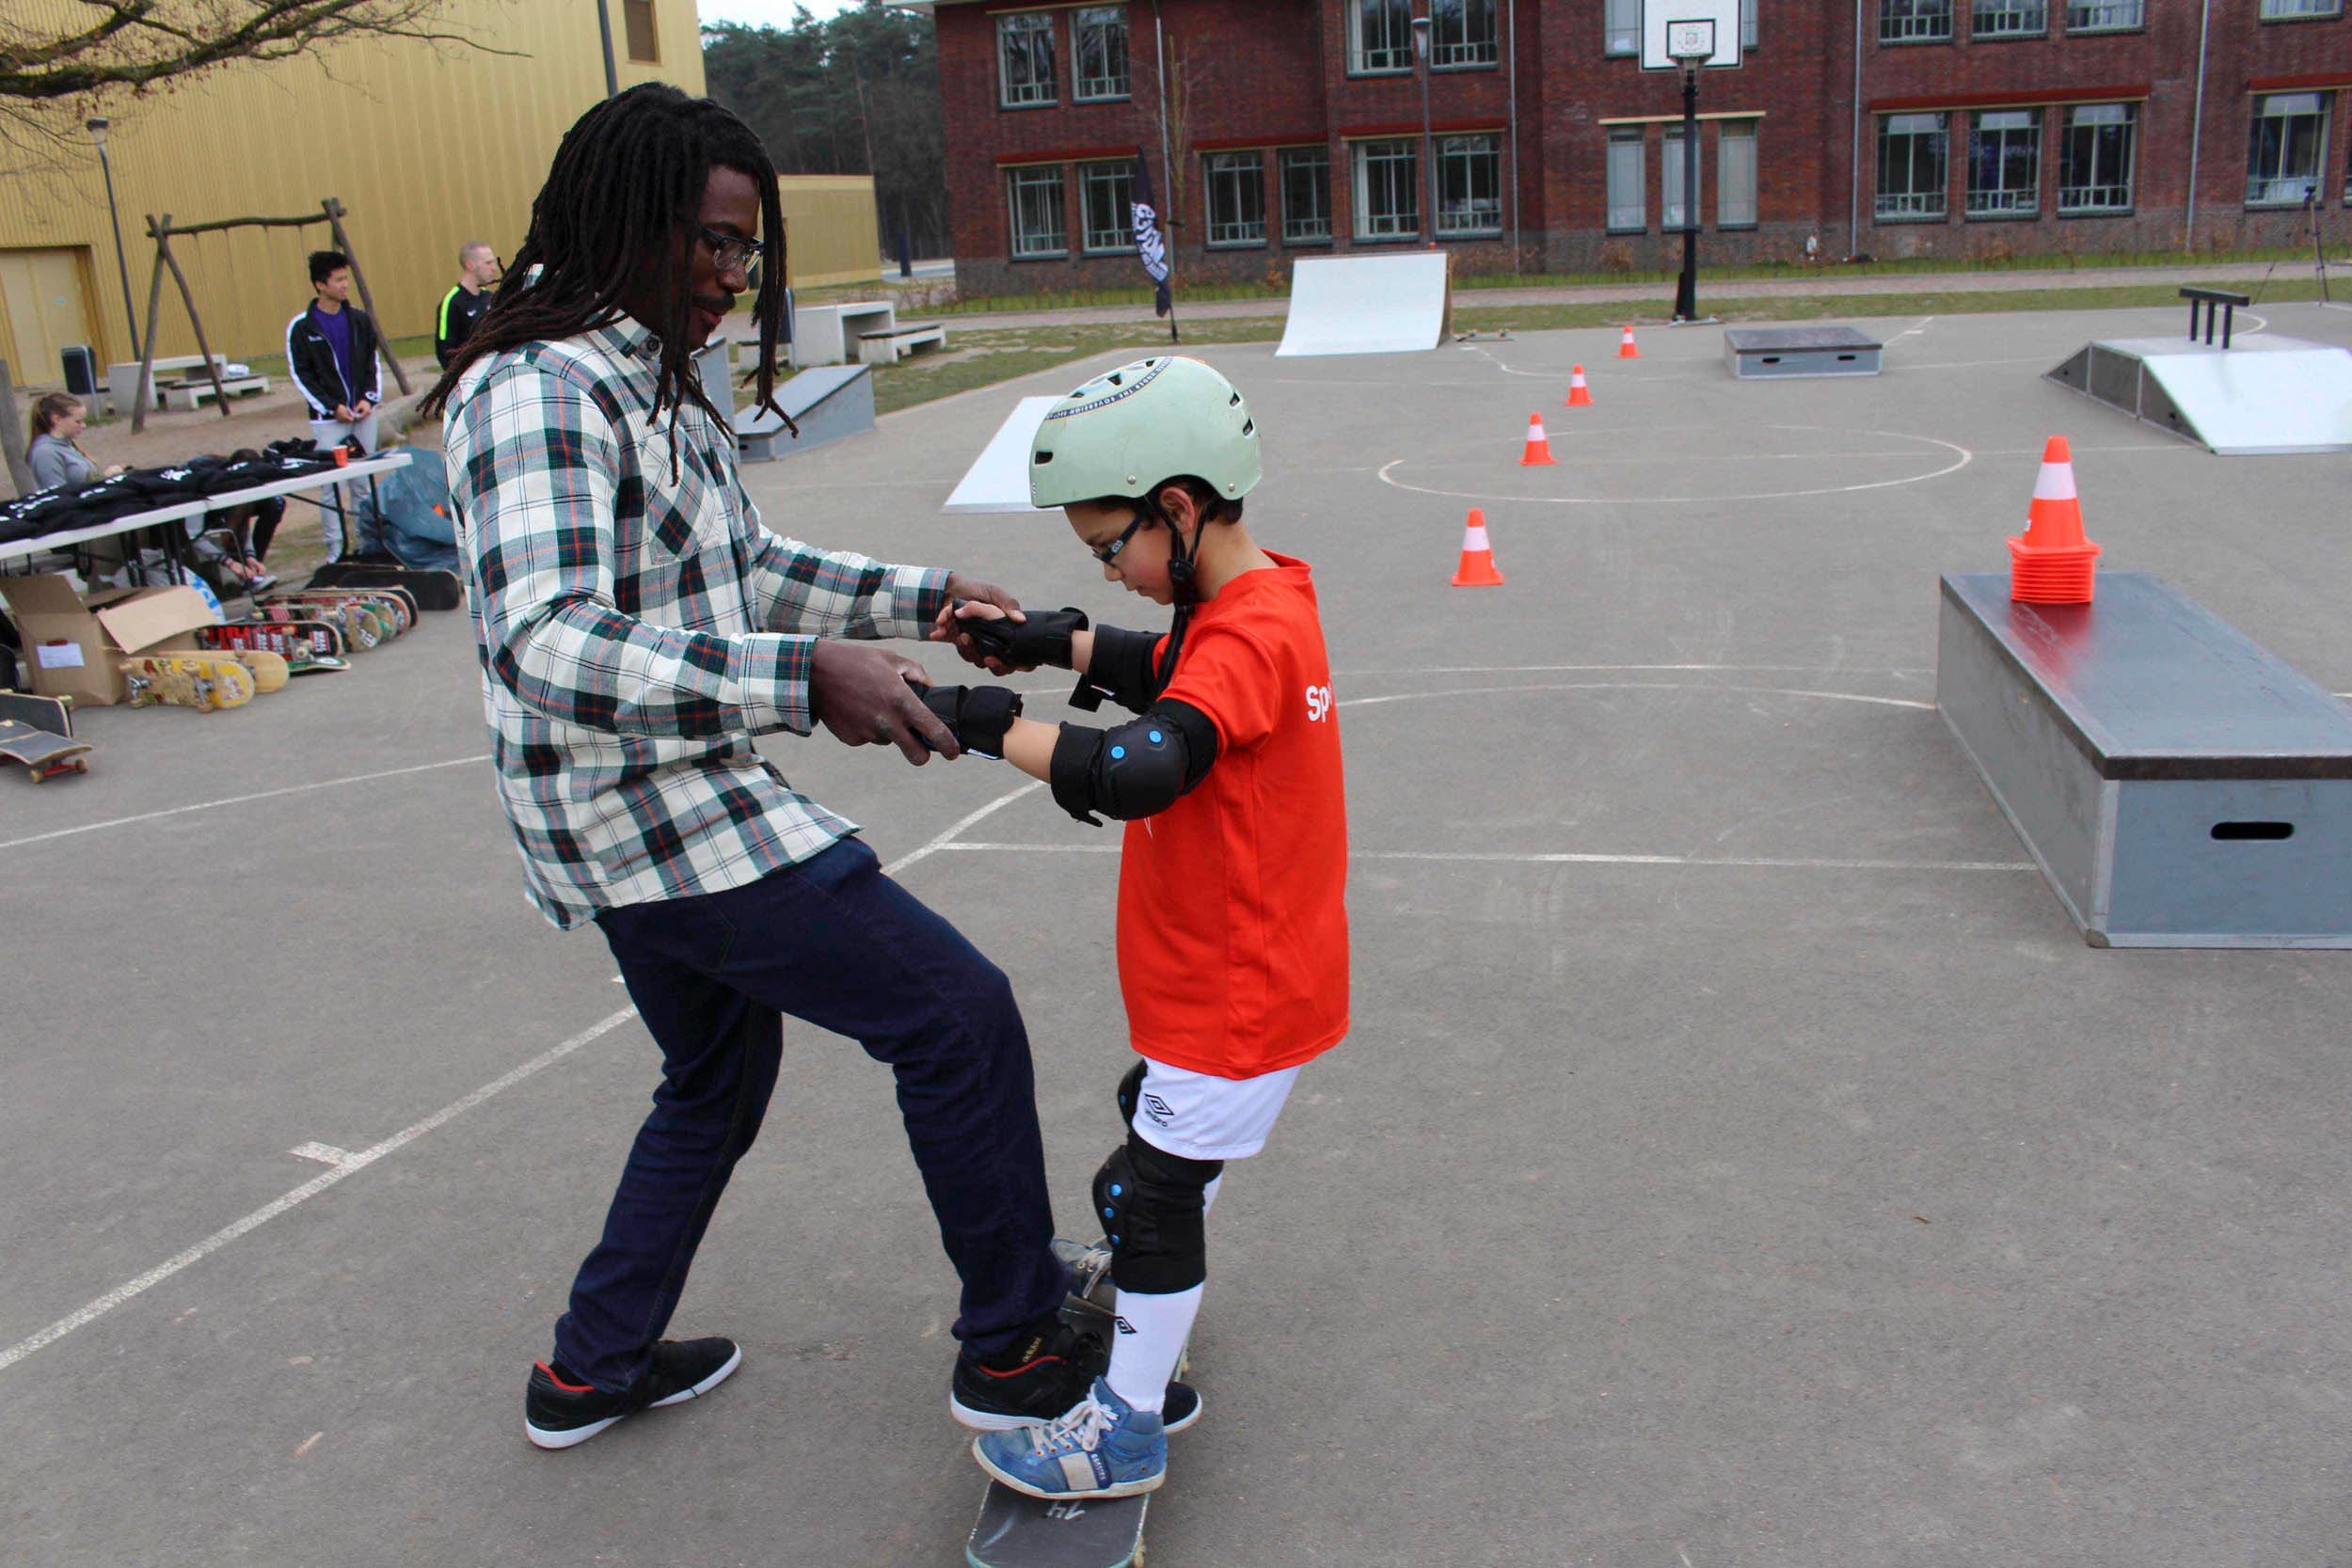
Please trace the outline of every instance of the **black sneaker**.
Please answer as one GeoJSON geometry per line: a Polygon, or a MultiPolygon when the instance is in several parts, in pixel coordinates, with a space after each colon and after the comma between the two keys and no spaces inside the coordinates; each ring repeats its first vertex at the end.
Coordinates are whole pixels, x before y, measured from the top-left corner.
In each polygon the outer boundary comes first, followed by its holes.
{"type": "Polygon", "coordinates": [[[1027,1326],[1006,1350],[983,1358],[960,1353],[951,1382],[951,1412],[958,1422],[977,1430],[994,1431],[1042,1426],[1088,1397],[1093,1380],[1106,1366],[1102,1341],[1067,1323],[1057,1311],[1027,1326]]]}
{"type": "Polygon", "coordinates": [[[563,1449],[586,1441],[628,1416],[647,1408],[675,1404],[701,1396],[730,1376],[742,1361],[740,1348],[730,1339],[716,1337],[685,1341],[660,1341],[653,1348],[650,1363],[634,1383],[619,1393],[605,1393],[580,1381],[559,1361],[537,1362],[526,1386],[526,1433],[532,1444],[546,1449],[563,1449]]]}
{"type": "Polygon", "coordinates": [[[1196,1388],[1182,1381],[1171,1381],[1166,1387],[1162,1416],[1165,1432],[1171,1433],[1184,1430],[1197,1422],[1201,1412],[1201,1402],[1196,1388]]]}

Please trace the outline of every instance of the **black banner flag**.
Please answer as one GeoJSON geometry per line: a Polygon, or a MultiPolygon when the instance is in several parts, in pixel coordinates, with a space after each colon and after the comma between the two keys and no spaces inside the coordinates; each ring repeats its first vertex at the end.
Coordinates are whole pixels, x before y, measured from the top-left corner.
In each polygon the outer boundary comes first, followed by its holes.
{"type": "Polygon", "coordinates": [[[1168,281],[1169,270],[1164,241],[1159,230],[1149,167],[1143,156],[1137,153],[1133,181],[1132,219],[1137,252],[1146,273],[1156,285],[1155,316],[1168,317],[1173,306],[1168,281]]]}

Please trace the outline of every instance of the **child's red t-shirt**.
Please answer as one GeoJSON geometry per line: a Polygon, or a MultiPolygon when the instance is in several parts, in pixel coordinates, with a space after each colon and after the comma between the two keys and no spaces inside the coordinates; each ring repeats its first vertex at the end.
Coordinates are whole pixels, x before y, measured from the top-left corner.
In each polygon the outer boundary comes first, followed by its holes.
{"type": "Polygon", "coordinates": [[[1245,572],[1196,608],[1166,697],[1200,709],[1217,729],[1219,752],[1204,780],[1166,812],[1131,821],[1125,829],[1118,909],[1118,964],[1134,1048],[1157,1061],[1218,1077],[1248,1078],[1303,1063],[1337,1043],[1348,1026],[1348,941],[1344,899],[1347,854],[1342,753],[1327,660],[1308,562],[1274,554],[1275,568],[1245,572]]]}

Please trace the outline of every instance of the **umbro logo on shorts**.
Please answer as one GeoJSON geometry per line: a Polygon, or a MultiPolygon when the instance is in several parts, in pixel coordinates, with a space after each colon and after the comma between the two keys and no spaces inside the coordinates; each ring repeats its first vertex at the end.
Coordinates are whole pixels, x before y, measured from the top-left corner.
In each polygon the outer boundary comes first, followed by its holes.
{"type": "Polygon", "coordinates": [[[1121,1335],[1134,1335],[1136,1331],[1133,1324],[1121,1315],[1114,1317],[1117,1330],[1121,1335]]]}
{"type": "Polygon", "coordinates": [[[1147,1092],[1141,1096],[1141,1104],[1147,1116],[1160,1126],[1167,1127],[1172,1123],[1173,1116],[1172,1108],[1157,1095],[1147,1092]]]}

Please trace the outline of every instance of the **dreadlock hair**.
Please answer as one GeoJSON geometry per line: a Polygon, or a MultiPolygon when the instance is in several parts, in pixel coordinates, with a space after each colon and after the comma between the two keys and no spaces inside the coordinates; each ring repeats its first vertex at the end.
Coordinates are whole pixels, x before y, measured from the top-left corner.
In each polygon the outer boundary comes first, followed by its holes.
{"type": "Polygon", "coordinates": [[[797,436],[797,428],[773,403],[775,352],[786,290],[785,230],[775,170],[759,139],[739,118],[709,98],[696,99],[666,84],[646,82],[598,104],[580,117],[564,135],[532,209],[530,229],[489,310],[464,341],[421,406],[428,415],[440,412],[473,362],[529,343],[564,339],[609,324],[624,313],[620,296],[649,269],[670,280],[659,321],[645,322],[660,346],[653,415],[693,402],[724,426],[691,363],[690,247],[698,242],[693,223],[712,167],[729,167],[752,178],[761,192],[762,230],[770,246],[753,308],[760,347],[755,406],[776,413],[797,436]]]}

